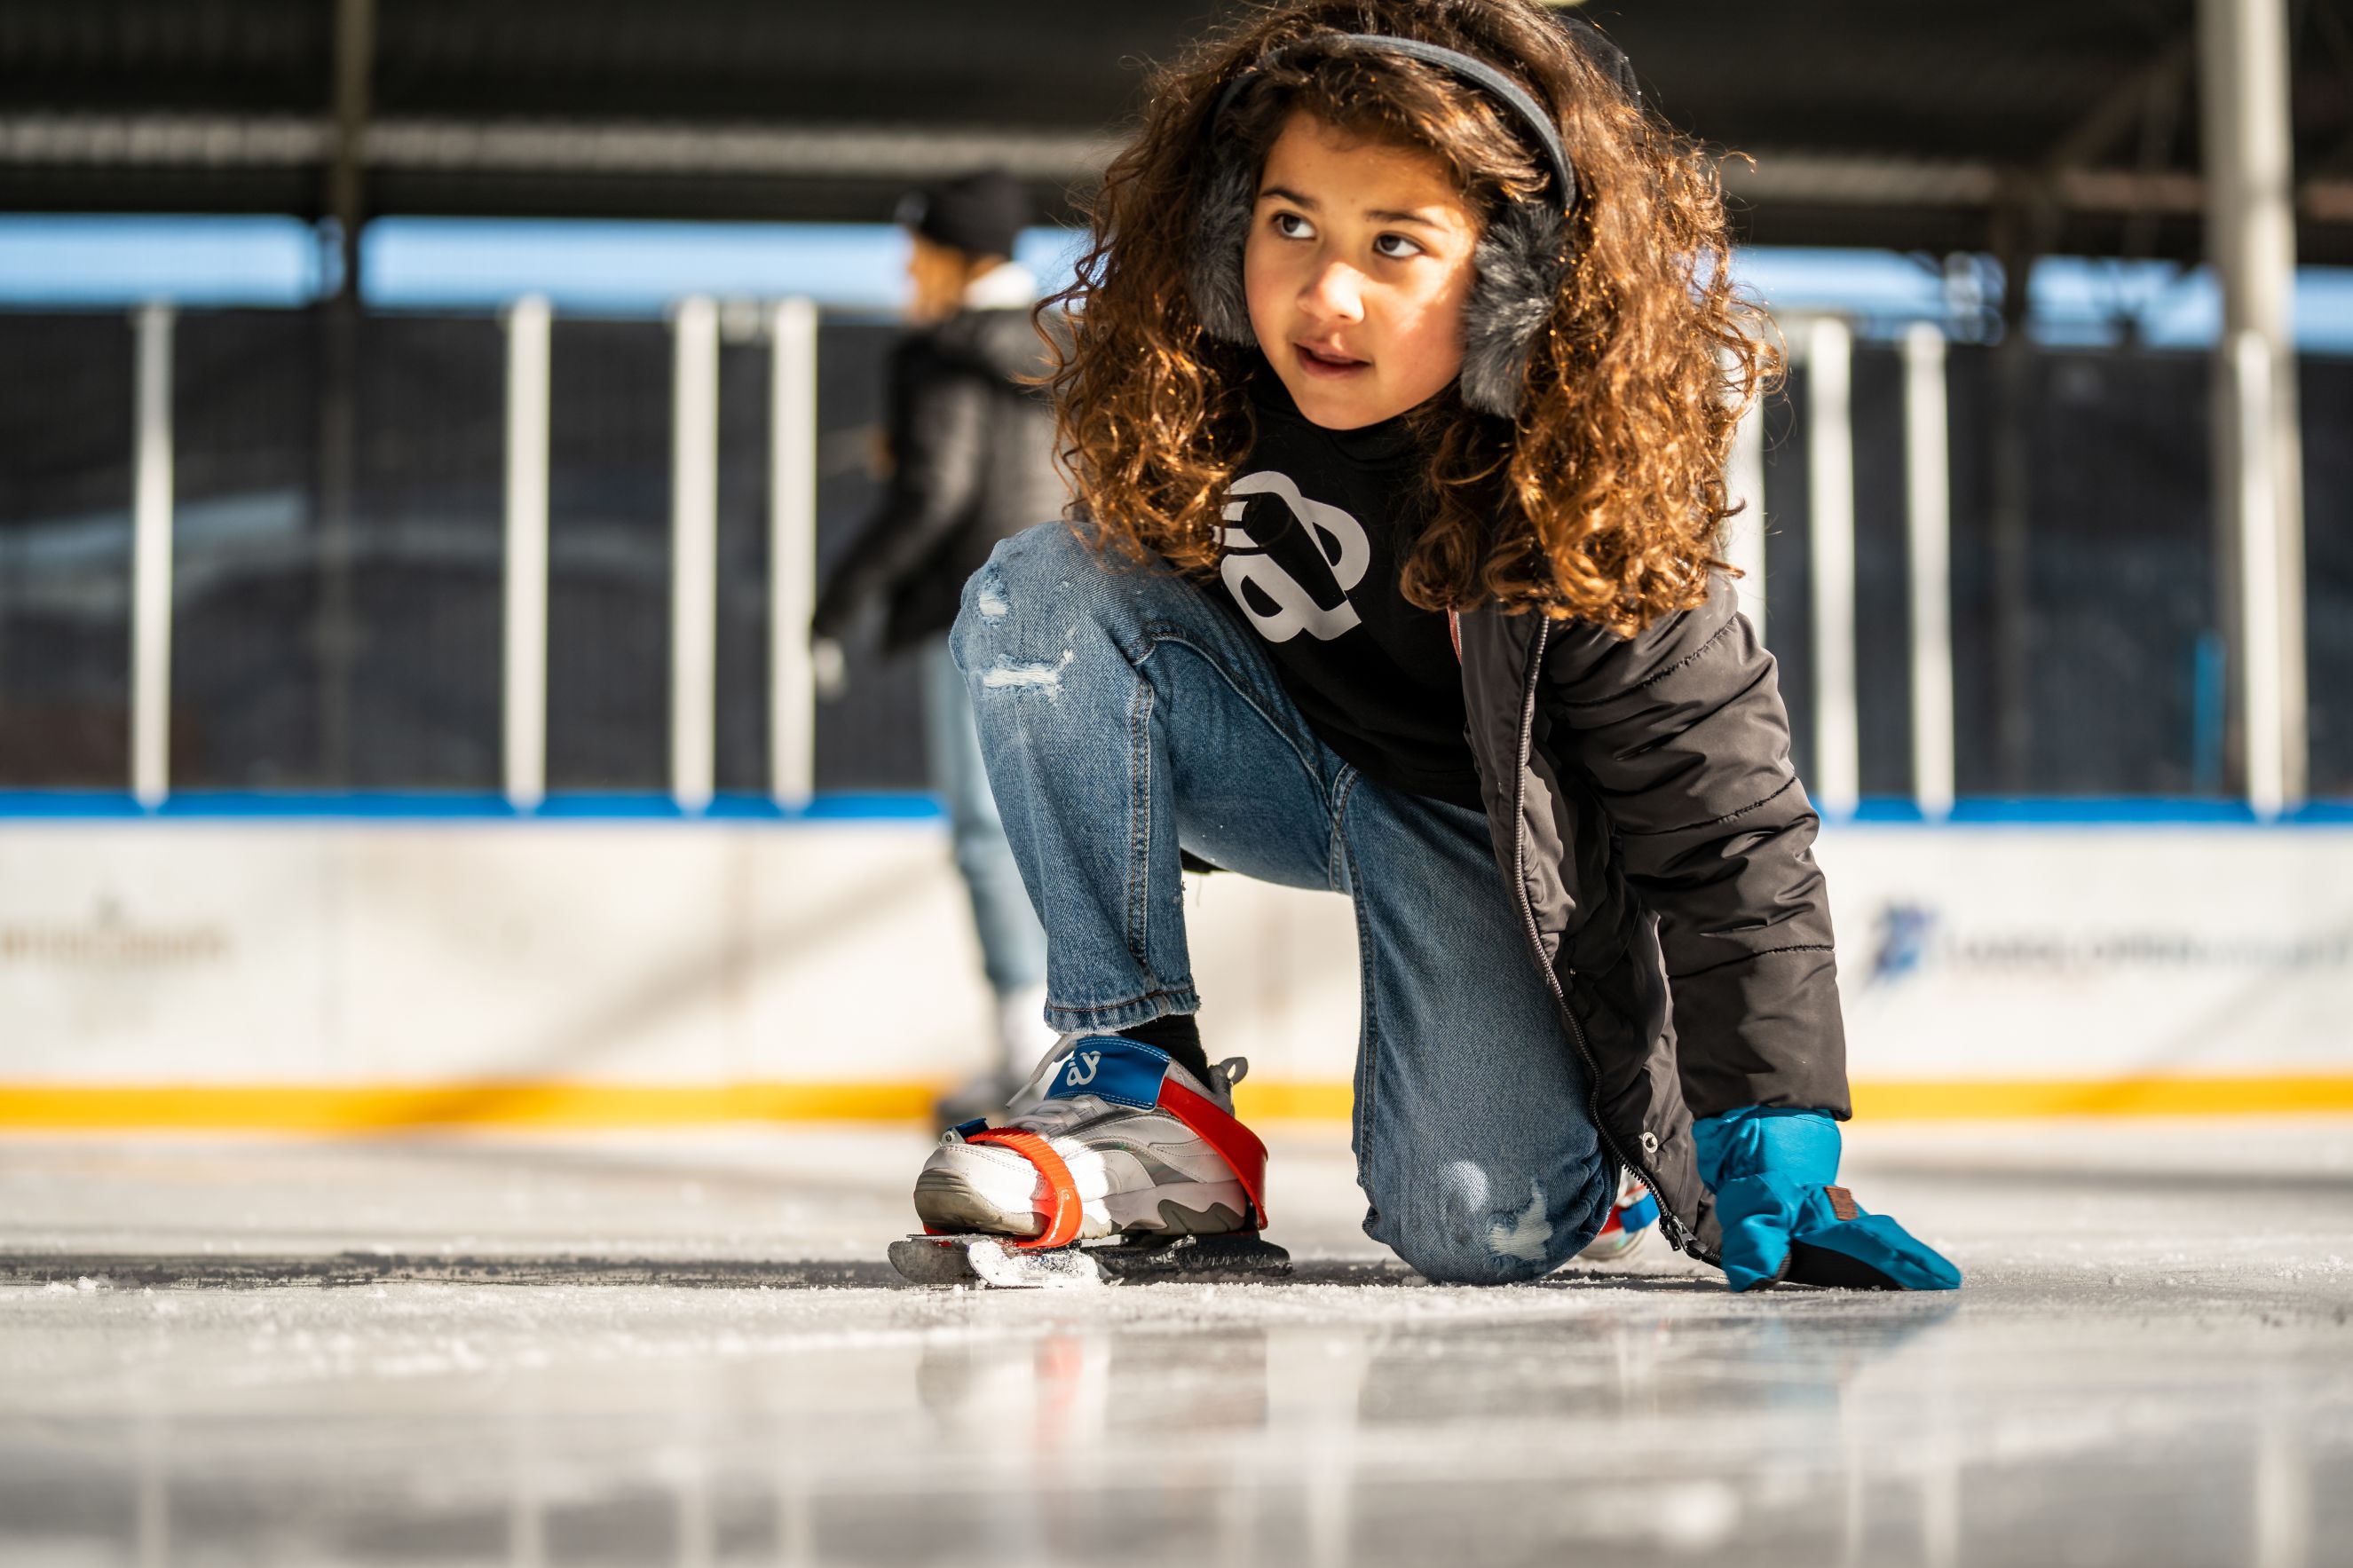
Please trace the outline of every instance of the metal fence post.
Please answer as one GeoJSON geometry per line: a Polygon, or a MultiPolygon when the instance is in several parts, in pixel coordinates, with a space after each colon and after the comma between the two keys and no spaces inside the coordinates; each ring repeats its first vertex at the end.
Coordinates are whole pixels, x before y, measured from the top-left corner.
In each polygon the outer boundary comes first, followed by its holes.
{"type": "Polygon", "coordinates": [[[153,809],[168,795],[174,563],[173,306],[157,302],[142,308],[135,315],[136,410],[133,484],[131,745],[132,794],[142,805],[153,809]]]}
{"type": "Polygon", "coordinates": [[[515,301],[506,314],[503,779],[506,796],[518,810],[531,810],[544,798],[548,610],[549,416],[552,314],[547,299],[533,295],[515,301]]]}
{"type": "Polygon", "coordinates": [[[1813,789],[1826,814],[1850,815],[1860,802],[1854,584],[1855,534],[1852,409],[1852,334],[1844,321],[1823,316],[1811,321],[1807,337],[1810,572],[1815,689],[1813,789]]]}
{"type": "Polygon", "coordinates": [[[694,296],[680,302],[673,319],[674,353],[672,489],[672,592],[671,792],[682,810],[698,814],[710,805],[714,788],[716,672],[718,366],[718,310],[712,299],[694,296]]]}
{"type": "Polygon", "coordinates": [[[1767,637],[1767,595],[1765,474],[1763,446],[1764,401],[1761,395],[1747,409],[1736,428],[1725,468],[1727,501],[1746,506],[1729,521],[1724,544],[1726,561],[1742,574],[1737,584],[1738,600],[1760,643],[1767,637]]]}
{"type": "Polygon", "coordinates": [[[2236,510],[2242,645],[2237,683],[2245,736],[2245,789],[2249,804],[2259,817],[2276,817],[2288,802],[2283,667],[2283,591],[2276,475],[2271,458],[2274,364],[2270,343],[2263,332],[2246,329],[2229,339],[2229,390],[2237,416],[2236,510]]]}
{"type": "Polygon", "coordinates": [[[2200,0],[2198,41],[2208,240],[2222,294],[2222,332],[2216,357],[2215,479],[2217,618],[2223,626],[2241,706],[2226,727],[2239,780],[2260,812],[2296,805],[2307,792],[2308,755],[2304,537],[2298,394],[2292,321],[2295,250],[2289,21],[2284,0],[2200,0]],[[2268,588],[2232,579],[2243,570],[2261,574],[2268,588]],[[2258,695],[2274,706],[2259,715],[2251,705],[2258,695]],[[2260,386],[2250,375],[2259,364],[2268,377],[2260,386]]]}
{"type": "Polygon", "coordinates": [[[792,809],[808,802],[814,788],[814,677],[807,630],[815,602],[818,309],[808,299],[790,299],[776,304],[771,317],[770,548],[771,646],[770,685],[771,790],[780,804],[792,809]]]}
{"type": "Polygon", "coordinates": [[[1912,750],[1915,797],[1923,814],[1934,819],[1949,816],[1956,795],[1951,596],[1949,438],[1945,337],[1937,327],[1926,322],[1913,324],[1904,338],[1906,511],[1909,581],[1912,750]]]}

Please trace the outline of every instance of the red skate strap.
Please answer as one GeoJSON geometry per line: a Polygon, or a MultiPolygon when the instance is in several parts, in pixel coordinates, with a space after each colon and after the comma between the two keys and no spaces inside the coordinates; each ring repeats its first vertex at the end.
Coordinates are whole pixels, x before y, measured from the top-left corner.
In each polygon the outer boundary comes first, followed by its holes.
{"type": "Polygon", "coordinates": [[[1262,1230],[1268,1223],[1263,1187],[1267,1150],[1258,1137],[1212,1100],[1178,1083],[1172,1076],[1162,1080],[1157,1105],[1212,1146],[1232,1169],[1254,1208],[1254,1228],[1262,1230]]]}
{"type": "Polygon", "coordinates": [[[1043,1136],[1017,1127],[989,1127],[965,1135],[965,1142],[975,1144],[992,1143],[1002,1145],[1028,1159],[1046,1179],[1055,1205],[1043,1231],[1036,1238],[1009,1240],[1016,1249],[1044,1250],[1067,1246],[1078,1237],[1082,1219],[1082,1203],[1069,1167],[1043,1136]]]}

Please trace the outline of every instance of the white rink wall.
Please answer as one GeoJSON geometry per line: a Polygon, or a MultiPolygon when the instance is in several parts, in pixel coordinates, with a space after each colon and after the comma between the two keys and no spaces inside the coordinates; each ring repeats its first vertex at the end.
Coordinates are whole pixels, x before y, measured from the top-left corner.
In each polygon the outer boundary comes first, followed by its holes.
{"type": "MultiPolygon", "coordinates": [[[[1860,1083],[2166,1079],[2329,1080],[2353,1074],[2353,829],[2337,826],[1845,826],[1826,830],[1818,852],[1831,886],[1852,1077],[1860,1083]]],[[[2305,1084],[2311,1109],[2352,1105],[2340,1085],[2305,1084]]]]}
{"type": "MultiPolygon", "coordinates": [[[[652,822],[28,822],[0,826],[0,1089],[29,1086],[442,1084],[469,1080],[674,1085],[754,1082],[888,1086],[943,1083],[974,1068],[994,1019],[965,898],[936,821],[810,825],[652,822]]],[[[1345,1074],[1356,1021],[1353,929],[1343,903],[1221,878],[1195,884],[1189,900],[1199,973],[1216,1003],[1221,1048],[1247,1053],[1268,1076],[1345,1074]]]]}
{"type": "MultiPolygon", "coordinates": [[[[143,1120],[120,1091],[166,1087],[549,1085],[835,1087],[832,1113],[899,1114],[975,1064],[990,1013],[965,905],[937,822],[226,821],[18,821],[0,825],[0,1126],[143,1120]]],[[[2353,1097],[2353,829],[2330,826],[1844,826],[1826,832],[1859,1105],[1900,1115],[2063,1109],[2348,1109],[2353,1097]],[[2096,1104],[2099,1085],[2139,1085],[2131,1104],[2096,1104]]],[[[1215,1048],[1250,1056],[1261,1114],[1344,1111],[1357,1025],[1354,927],[1345,900],[1219,877],[1194,880],[1186,908],[1215,1048]]]]}

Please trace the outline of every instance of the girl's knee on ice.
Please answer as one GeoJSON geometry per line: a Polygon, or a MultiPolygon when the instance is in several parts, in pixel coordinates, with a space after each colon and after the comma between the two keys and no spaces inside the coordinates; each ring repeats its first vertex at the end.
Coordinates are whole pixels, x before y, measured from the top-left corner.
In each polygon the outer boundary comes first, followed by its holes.
{"type": "Polygon", "coordinates": [[[1369,1228],[1425,1278],[1440,1284],[1497,1285],[1526,1282],[1545,1275],[1582,1251],[1597,1236],[1607,1215],[1614,1183],[1599,1166],[1577,1167],[1544,1176],[1501,1175],[1474,1162],[1461,1159],[1419,1173],[1369,1228]]]}

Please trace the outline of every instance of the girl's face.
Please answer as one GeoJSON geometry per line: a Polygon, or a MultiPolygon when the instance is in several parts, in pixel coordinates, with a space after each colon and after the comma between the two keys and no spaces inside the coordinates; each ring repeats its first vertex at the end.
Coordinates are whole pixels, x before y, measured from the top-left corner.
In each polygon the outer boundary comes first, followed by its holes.
{"type": "Polygon", "coordinates": [[[1302,111],[1290,118],[1265,158],[1244,258],[1244,283],[1250,320],[1262,350],[1304,416],[1324,428],[1354,430],[1410,410],[1444,388],[1461,370],[1463,306],[1476,278],[1472,257],[1480,225],[1440,162],[1427,152],[1354,139],[1302,111]]]}

